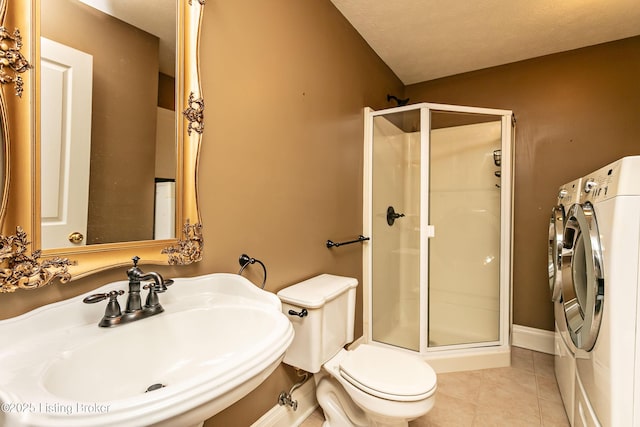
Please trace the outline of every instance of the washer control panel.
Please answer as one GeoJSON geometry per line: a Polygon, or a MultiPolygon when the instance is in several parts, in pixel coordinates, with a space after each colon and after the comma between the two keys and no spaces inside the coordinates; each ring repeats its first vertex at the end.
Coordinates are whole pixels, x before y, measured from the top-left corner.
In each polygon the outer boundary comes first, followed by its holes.
{"type": "Polygon", "coordinates": [[[599,202],[617,196],[640,196],[640,156],[628,156],[601,168],[583,178],[582,182],[581,201],[599,202]]]}
{"type": "Polygon", "coordinates": [[[575,180],[560,187],[558,192],[558,196],[557,205],[564,205],[567,209],[573,204],[578,202],[581,194],[582,188],[582,178],[580,178],[575,180]]]}
{"type": "Polygon", "coordinates": [[[593,203],[595,202],[602,201],[617,195],[618,182],[620,174],[620,164],[616,162],[602,168],[583,178],[582,201],[589,201],[593,203]]]}

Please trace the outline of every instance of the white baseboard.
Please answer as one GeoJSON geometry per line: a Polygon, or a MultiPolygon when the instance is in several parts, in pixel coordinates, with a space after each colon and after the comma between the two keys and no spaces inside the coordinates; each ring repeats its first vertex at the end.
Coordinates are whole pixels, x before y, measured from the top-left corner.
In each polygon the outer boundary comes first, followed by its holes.
{"type": "Polygon", "coordinates": [[[511,342],[512,346],[519,347],[550,354],[554,354],[555,342],[555,333],[552,331],[543,330],[514,324],[512,327],[512,336],[511,342]]]}
{"type": "Polygon", "coordinates": [[[298,401],[297,411],[288,406],[282,406],[276,405],[253,424],[252,427],[297,427],[310,415],[314,412],[318,405],[315,394],[315,383],[312,377],[299,388],[292,393],[292,398],[298,401]]]}

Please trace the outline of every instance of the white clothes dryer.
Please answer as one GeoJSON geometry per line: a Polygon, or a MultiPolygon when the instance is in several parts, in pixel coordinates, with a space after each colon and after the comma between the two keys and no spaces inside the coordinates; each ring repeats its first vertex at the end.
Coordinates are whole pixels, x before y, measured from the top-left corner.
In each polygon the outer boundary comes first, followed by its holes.
{"type": "Polygon", "coordinates": [[[640,402],[640,338],[640,318],[638,311],[640,300],[639,284],[640,258],[640,155],[621,159],[594,172],[583,178],[580,202],[573,205],[567,213],[563,238],[564,244],[561,272],[563,305],[569,336],[575,347],[576,370],[575,399],[573,421],[575,426],[600,426],[611,427],[640,425],[640,402]]]}
{"type": "Polygon", "coordinates": [[[580,199],[582,177],[560,187],[556,206],[552,209],[549,226],[548,267],[551,298],[554,304],[555,324],[554,351],[554,363],[555,373],[559,389],[568,419],[573,425],[573,411],[575,400],[574,396],[575,390],[575,347],[570,337],[565,316],[562,295],[562,278],[561,274],[564,246],[564,229],[566,214],[573,204],[578,203],[580,199]]]}

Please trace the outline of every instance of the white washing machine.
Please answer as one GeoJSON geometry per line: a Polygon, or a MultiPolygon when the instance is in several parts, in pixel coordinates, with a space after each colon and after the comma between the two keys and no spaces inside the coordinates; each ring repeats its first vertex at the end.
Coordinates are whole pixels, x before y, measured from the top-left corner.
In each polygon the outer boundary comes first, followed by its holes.
{"type": "Polygon", "coordinates": [[[555,347],[554,361],[555,373],[565,410],[571,424],[573,424],[573,417],[575,381],[575,347],[569,335],[564,313],[564,306],[562,298],[562,278],[561,274],[564,246],[564,229],[566,214],[572,205],[580,201],[582,177],[560,187],[558,193],[557,205],[552,209],[549,226],[548,267],[551,297],[554,305],[555,323],[555,347]]]}
{"type": "Polygon", "coordinates": [[[574,426],[600,426],[611,427],[640,425],[640,371],[640,318],[638,311],[640,296],[639,287],[640,253],[640,156],[624,158],[583,177],[580,201],[572,206],[566,214],[561,261],[562,300],[569,336],[575,347],[576,378],[573,422],[574,426]]]}

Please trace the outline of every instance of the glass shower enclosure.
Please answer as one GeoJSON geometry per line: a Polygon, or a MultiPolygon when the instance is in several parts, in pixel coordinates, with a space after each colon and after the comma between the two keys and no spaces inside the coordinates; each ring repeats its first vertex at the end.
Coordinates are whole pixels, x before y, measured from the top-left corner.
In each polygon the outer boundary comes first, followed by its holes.
{"type": "Polygon", "coordinates": [[[364,250],[365,333],[367,340],[428,355],[441,355],[453,351],[470,353],[476,349],[508,349],[510,310],[512,181],[511,159],[513,124],[512,111],[423,103],[379,111],[365,109],[364,231],[371,237],[364,250]]]}

